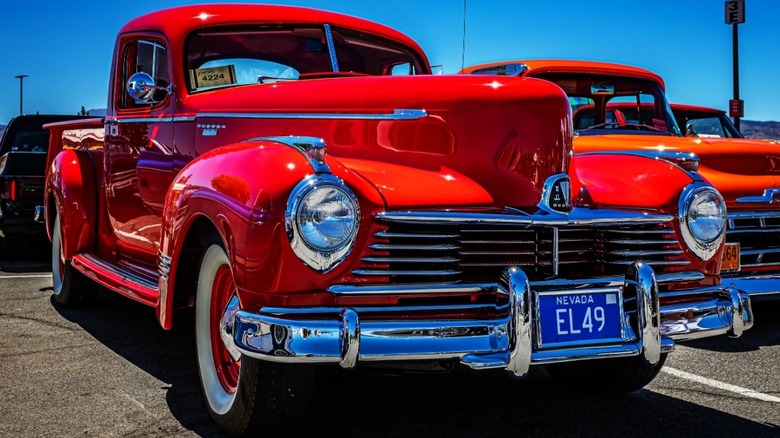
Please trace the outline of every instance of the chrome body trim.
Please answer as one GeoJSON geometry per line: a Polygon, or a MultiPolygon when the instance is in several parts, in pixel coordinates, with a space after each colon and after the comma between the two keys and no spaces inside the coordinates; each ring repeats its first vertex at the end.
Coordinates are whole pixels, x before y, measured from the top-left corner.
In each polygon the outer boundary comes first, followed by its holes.
{"type": "Polygon", "coordinates": [[[194,122],[196,118],[194,117],[189,117],[185,116],[181,117],[171,117],[149,118],[118,118],[114,116],[109,116],[104,119],[104,124],[114,124],[137,123],[166,123],[189,122],[194,122]]]}
{"type": "Polygon", "coordinates": [[[324,32],[331,62],[331,67],[334,72],[340,72],[336,51],[332,31],[330,24],[324,24],[324,32]]]}
{"type": "Polygon", "coordinates": [[[326,143],[322,138],[305,136],[272,136],[270,137],[264,137],[254,138],[246,141],[272,141],[281,143],[294,148],[302,152],[313,169],[316,174],[330,174],[332,173],[329,167],[325,162],[326,150],[326,143]]]}
{"type": "Polygon", "coordinates": [[[768,211],[764,212],[729,212],[728,216],[729,220],[750,219],[767,219],[780,218],[780,211],[768,211]]]}
{"type": "MultiPolygon", "coordinates": [[[[629,294],[635,294],[638,309],[637,324],[631,322],[630,312],[624,311],[626,341],[611,340],[583,345],[551,345],[541,348],[534,344],[537,317],[532,304],[534,288],[522,269],[506,269],[492,289],[509,298],[506,305],[472,304],[449,306],[435,306],[317,307],[303,308],[265,307],[256,312],[241,309],[235,316],[233,342],[241,353],[261,360],[290,363],[337,363],[346,368],[353,368],[361,362],[436,360],[456,360],[475,369],[503,368],[518,376],[525,374],[529,365],[612,357],[641,356],[649,363],[657,363],[661,354],[672,351],[675,339],[685,339],[723,333],[738,334],[753,323],[749,297],[725,286],[717,298],[708,298],[682,305],[660,307],[658,290],[652,269],[648,265],[636,264],[631,267],[623,279],[623,300],[629,294]],[[480,309],[494,309],[484,318],[409,317],[409,313],[439,311],[473,312],[480,309]]],[[[584,292],[588,289],[581,287],[572,290],[584,292]]]]}
{"type": "Polygon", "coordinates": [[[162,280],[168,280],[170,272],[170,267],[172,262],[172,258],[164,254],[162,251],[158,251],[158,272],[162,280]]]}
{"type": "Polygon", "coordinates": [[[206,117],[232,118],[277,119],[287,118],[292,119],[318,119],[341,120],[413,120],[427,117],[427,111],[423,109],[394,109],[392,113],[334,113],[330,112],[314,113],[198,113],[197,118],[206,117]]]}
{"type": "Polygon", "coordinates": [[[538,225],[564,226],[573,225],[600,225],[645,224],[667,222],[674,220],[674,215],[668,214],[646,214],[640,215],[636,213],[617,210],[598,210],[598,216],[592,209],[576,207],[567,215],[554,213],[548,214],[529,214],[512,210],[513,214],[505,213],[476,213],[453,211],[438,211],[434,212],[416,211],[407,211],[381,212],[376,215],[379,220],[412,223],[418,223],[477,224],[490,224],[523,225],[527,226],[538,225]]]}
{"type": "Polygon", "coordinates": [[[33,220],[36,222],[41,223],[45,223],[46,221],[45,206],[43,205],[36,205],[34,208],[34,213],[33,220]]]}
{"type": "MultiPolygon", "coordinates": [[[[81,258],[96,266],[101,270],[123,280],[128,283],[136,285],[154,291],[156,291],[158,287],[158,283],[152,280],[142,276],[136,273],[102,259],[93,254],[83,253],[76,256],[81,258]]],[[[94,276],[82,270],[88,277],[97,280],[94,276]]],[[[80,268],[81,264],[79,264],[76,269],[80,268]]]]}
{"type": "Polygon", "coordinates": [[[754,275],[740,275],[732,277],[724,276],[723,282],[730,284],[733,288],[750,296],[773,295],[780,294],[780,272],[776,272],[762,275],[758,274],[754,275]]]}
{"type": "Polygon", "coordinates": [[[750,204],[771,204],[775,202],[780,202],[780,188],[766,188],[761,196],[749,196],[737,198],[736,201],[737,203],[750,204]]]}
{"type": "Polygon", "coordinates": [[[479,68],[471,72],[471,74],[480,75],[507,76],[520,76],[530,69],[526,64],[512,63],[508,63],[502,65],[479,68]]]}
{"type": "MultiPolygon", "coordinates": [[[[490,291],[494,291],[497,286],[493,283],[452,284],[448,283],[430,283],[418,285],[408,284],[348,285],[333,285],[328,288],[328,292],[337,295],[404,295],[427,294],[466,294],[490,291]]],[[[576,279],[555,279],[529,282],[532,288],[547,287],[573,288],[578,287],[608,287],[622,285],[625,277],[613,276],[576,279]]],[[[668,284],[690,282],[698,282],[706,278],[700,271],[660,274],[656,275],[657,284],[668,284]]],[[[683,294],[690,294],[690,291],[684,291],[683,294]]],[[[780,280],[780,274],[776,277],[780,280]]]]}

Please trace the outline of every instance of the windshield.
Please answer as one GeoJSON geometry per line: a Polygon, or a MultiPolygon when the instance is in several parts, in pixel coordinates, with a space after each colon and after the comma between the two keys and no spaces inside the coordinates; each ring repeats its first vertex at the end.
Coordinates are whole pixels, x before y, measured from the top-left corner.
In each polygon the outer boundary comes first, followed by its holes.
{"type": "Polygon", "coordinates": [[[414,51],[396,42],[346,29],[324,26],[290,26],[258,26],[221,29],[209,29],[196,32],[189,37],[186,50],[186,68],[189,76],[188,87],[191,92],[233,86],[324,77],[362,75],[404,75],[426,73],[425,69],[414,51]]]}
{"type": "Polygon", "coordinates": [[[550,74],[540,77],[555,83],[565,91],[572,106],[573,124],[575,131],[580,135],[614,133],[629,134],[682,135],[665,98],[663,89],[657,83],[648,80],[594,75],[550,74]]]}

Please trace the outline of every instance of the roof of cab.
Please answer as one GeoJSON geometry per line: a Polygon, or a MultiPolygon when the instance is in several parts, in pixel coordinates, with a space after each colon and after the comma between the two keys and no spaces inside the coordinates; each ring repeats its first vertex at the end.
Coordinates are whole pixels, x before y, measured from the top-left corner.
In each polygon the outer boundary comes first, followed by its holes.
{"type": "Polygon", "coordinates": [[[121,28],[120,34],[132,32],[159,32],[167,35],[169,39],[180,41],[192,31],[209,26],[235,26],[255,24],[329,24],[385,37],[399,42],[415,49],[427,64],[428,60],[420,46],[408,36],[392,28],[367,20],[347,15],[316,9],[290,6],[247,4],[203,4],[169,8],[145,14],[131,20],[121,28]]]}
{"type": "Polygon", "coordinates": [[[594,61],[567,60],[545,59],[539,59],[537,60],[520,60],[493,62],[468,67],[462,70],[461,73],[471,73],[477,70],[509,64],[521,64],[527,66],[527,70],[521,74],[527,77],[533,77],[543,74],[560,72],[561,73],[585,73],[602,74],[632,77],[638,77],[651,80],[656,82],[663,88],[665,88],[665,84],[662,78],[658,75],[648,70],[642,68],[620,64],[594,61]]]}
{"type": "Polygon", "coordinates": [[[724,110],[708,107],[687,104],[671,103],[670,102],[670,106],[673,111],[686,111],[691,112],[710,113],[715,115],[719,115],[726,114],[724,110]]]}

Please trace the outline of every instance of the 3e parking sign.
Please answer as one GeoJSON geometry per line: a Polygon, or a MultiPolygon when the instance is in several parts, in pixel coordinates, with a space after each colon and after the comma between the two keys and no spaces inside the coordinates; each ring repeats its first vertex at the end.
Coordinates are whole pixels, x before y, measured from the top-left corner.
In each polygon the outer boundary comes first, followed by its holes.
{"type": "Polygon", "coordinates": [[[725,24],[740,24],[745,22],[745,9],[744,0],[731,0],[725,2],[725,24]]]}

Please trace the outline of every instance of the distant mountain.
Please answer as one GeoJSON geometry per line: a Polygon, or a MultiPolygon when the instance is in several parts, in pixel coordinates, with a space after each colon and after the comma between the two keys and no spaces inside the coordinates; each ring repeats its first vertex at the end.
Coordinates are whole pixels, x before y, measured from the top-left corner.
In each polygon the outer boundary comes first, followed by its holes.
{"type": "Polygon", "coordinates": [[[87,110],[88,115],[102,117],[106,115],[106,108],[100,108],[98,109],[91,109],[87,110]]]}
{"type": "Polygon", "coordinates": [[[740,128],[743,135],[747,138],[780,140],[780,122],[776,121],[758,121],[740,120],[740,128]]]}

